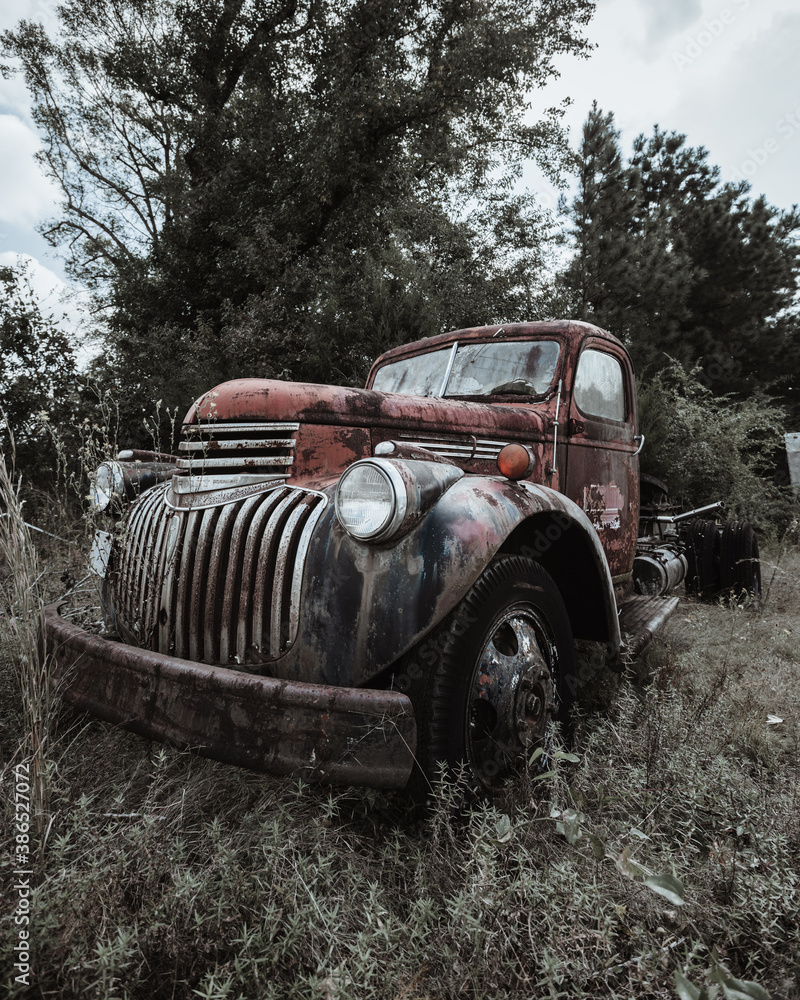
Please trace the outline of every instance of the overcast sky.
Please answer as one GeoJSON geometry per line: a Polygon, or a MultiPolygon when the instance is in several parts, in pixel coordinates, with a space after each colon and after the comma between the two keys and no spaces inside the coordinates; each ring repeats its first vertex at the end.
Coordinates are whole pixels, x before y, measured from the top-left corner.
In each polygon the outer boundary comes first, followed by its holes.
{"type": "MultiPolygon", "coordinates": [[[[532,99],[534,112],[569,97],[574,101],[566,116],[574,143],[578,143],[582,122],[594,98],[604,111],[613,111],[627,153],[636,134],[652,131],[654,124],[686,134],[691,145],[704,145],[726,180],[748,178],[755,194],[765,193],[770,202],[786,209],[800,200],[800,0],[600,0],[588,36],[597,46],[589,60],[563,59],[558,64],[562,77],[532,99]]],[[[54,211],[56,194],[33,160],[38,141],[29,116],[27,92],[21,80],[0,81],[0,264],[12,263],[19,254],[30,258],[37,290],[55,307],[63,279],[63,267],[36,230],[54,211]]],[[[55,28],[54,0],[0,0],[0,30],[12,26],[22,17],[33,18],[55,28]]],[[[543,202],[553,202],[553,192],[541,191],[543,202]]]]}

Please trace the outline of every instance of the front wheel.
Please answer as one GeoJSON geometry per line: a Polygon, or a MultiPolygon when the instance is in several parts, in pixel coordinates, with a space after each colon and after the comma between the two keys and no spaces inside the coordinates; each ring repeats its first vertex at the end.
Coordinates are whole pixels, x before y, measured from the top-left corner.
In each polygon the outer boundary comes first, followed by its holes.
{"type": "Polygon", "coordinates": [[[405,687],[414,703],[418,729],[418,759],[410,790],[418,795],[427,793],[442,761],[452,775],[463,774],[473,792],[489,798],[497,796],[536,747],[546,745],[553,722],[568,724],[574,656],[571,628],[563,600],[551,576],[535,561],[517,556],[497,556],[446,620],[408,656],[395,675],[400,687],[405,687]]]}

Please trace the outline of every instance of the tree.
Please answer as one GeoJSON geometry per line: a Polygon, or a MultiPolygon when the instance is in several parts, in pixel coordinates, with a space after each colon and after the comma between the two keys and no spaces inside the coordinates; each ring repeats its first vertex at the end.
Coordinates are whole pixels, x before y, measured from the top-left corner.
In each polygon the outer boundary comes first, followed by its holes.
{"type": "Polygon", "coordinates": [[[631,239],[637,198],[632,172],[624,165],[613,113],[604,114],[594,102],[584,126],[576,164],[578,191],[568,213],[573,222],[572,235],[575,241],[575,254],[566,271],[565,282],[573,294],[574,311],[581,319],[594,321],[625,336],[630,306],[635,298],[639,254],[631,239]]]}
{"type": "Polygon", "coordinates": [[[8,431],[12,431],[17,453],[16,467],[30,480],[43,481],[49,474],[53,464],[48,439],[43,427],[46,422],[60,423],[69,411],[69,401],[74,396],[76,379],[76,362],[70,339],[49,316],[43,315],[24,271],[3,267],[0,271],[0,427],[0,451],[8,446],[8,431]]]}
{"type": "Polygon", "coordinates": [[[800,216],[796,209],[781,212],[761,198],[750,200],[748,184],[722,184],[718,167],[709,163],[706,149],[686,146],[686,136],[656,128],[650,137],[641,135],[634,141],[632,157],[624,164],[611,114],[604,114],[594,106],[587,119],[579,155],[578,192],[568,210],[576,252],[563,277],[581,315],[611,329],[626,341],[639,371],[654,374],[675,358],[687,368],[700,366],[700,377],[718,395],[733,393],[745,396],[767,386],[791,408],[799,405],[788,393],[789,372],[800,370],[800,323],[797,294],[800,265],[800,216]]]}
{"type": "Polygon", "coordinates": [[[555,109],[539,122],[526,121],[526,94],[555,75],[554,57],[588,50],[581,32],[594,10],[591,0],[341,0],[65,0],[58,39],[28,21],[2,36],[6,52],[21,62],[33,100],[33,113],[45,143],[41,161],[63,191],[64,207],[46,234],[67,251],[71,272],[94,288],[106,307],[110,365],[125,375],[131,392],[181,401],[220,378],[251,374],[358,381],[376,348],[459,324],[515,317],[530,295],[530,273],[540,262],[544,236],[540,215],[530,198],[513,193],[523,160],[533,157],[553,176],[568,153],[555,109]]]}

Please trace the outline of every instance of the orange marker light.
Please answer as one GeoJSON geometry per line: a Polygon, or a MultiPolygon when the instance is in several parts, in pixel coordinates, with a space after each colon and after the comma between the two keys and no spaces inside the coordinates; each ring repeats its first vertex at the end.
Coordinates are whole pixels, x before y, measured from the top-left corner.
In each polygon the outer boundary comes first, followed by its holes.
{"type": "Polygon", "coordinates": [[[501,474],[512,480],[517,480],[528,477],[532,473],[534,466],[534,458],[530,448],[514,443],[504,446],[497,457],[497,465],[501,474]]]}

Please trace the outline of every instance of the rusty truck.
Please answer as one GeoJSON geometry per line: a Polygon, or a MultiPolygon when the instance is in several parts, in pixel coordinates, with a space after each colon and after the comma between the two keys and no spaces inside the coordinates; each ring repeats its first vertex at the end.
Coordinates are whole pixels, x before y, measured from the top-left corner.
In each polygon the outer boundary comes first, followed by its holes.
{"type": "Polygon", "coordinates": [[[364,389],[257,379],[229,381],[203,394],[185,414],[177,456],[128,451],[98,468],[91,493],[98,524],[93,563],[102,581],[105,633],[87,632],[51,606],[45,615],[54,679],[70,703],[109,721],[234,764],[311,780],[398,788],[432,781],[442,762],[489,798],[499,792],[559,724],[567,727],[577,679],[574,639],[601,642],[612,661],[635,655],[672,614],[681,583],[698,594],[759,593],[758,540],[745,522],[717,523],[721,503],[681,515],[669,506],[664,485],[639,473],[641,446],[633,365],[622,342],[595,325],[563,320],[464,329],[397,347],[375,361],[364,389]]]}

